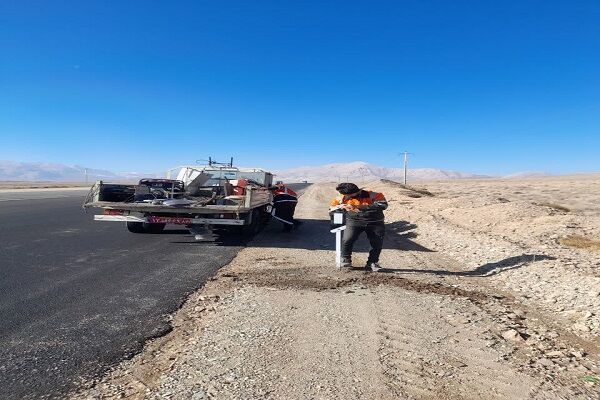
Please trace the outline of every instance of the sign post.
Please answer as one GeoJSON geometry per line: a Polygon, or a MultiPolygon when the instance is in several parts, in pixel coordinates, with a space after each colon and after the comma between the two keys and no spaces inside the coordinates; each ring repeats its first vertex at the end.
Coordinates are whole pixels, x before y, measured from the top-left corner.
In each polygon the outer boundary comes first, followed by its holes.
{"type": "Polygon", "coordinates": [[[330,231],[331,233],[335,233],[336,249],[336,264],[339,269],[341,266],[341,254],[342,234],[342,230],[343,232],[346,228],[345,224],[343,225],[330,231]]]}

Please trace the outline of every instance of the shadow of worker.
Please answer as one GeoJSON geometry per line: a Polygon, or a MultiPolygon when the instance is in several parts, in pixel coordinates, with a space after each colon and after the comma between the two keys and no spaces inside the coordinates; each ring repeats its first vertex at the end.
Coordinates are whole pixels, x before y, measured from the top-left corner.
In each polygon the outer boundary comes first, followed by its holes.
{"type": "Polygon", "coordinates": [[[436,275],[441,276],[485,277],[490,277],[508,271],[521,268],[532,263],[547,260],[556,260],[556,257],[540,254],[522,254],[522,255],[510,257],[494,262],[483,264],[472,270],[464,271],[439,270],[406,268],[385,268],[379,271],[386,273],[419,273],[436,275]]]}

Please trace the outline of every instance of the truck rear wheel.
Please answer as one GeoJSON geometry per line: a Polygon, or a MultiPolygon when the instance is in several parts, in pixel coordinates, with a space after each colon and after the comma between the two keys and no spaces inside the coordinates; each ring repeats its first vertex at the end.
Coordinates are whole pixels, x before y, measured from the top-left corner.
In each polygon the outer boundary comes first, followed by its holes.
{"type": "Polygon", "coordinates": [[[144,226],[144,223],[140,222],[127,222],[127,228],[129,232],[136,233],[145,233],[147,232],[144,226]]]}
{"type": "Polygon", "coordinates": [[[261,211],[258,209],[254,209],[251,213],[249,213],[248,217],[252,217],[250,223],[241,227],[241,231],[243,235],[249,237],[253,236],[259,232],[261,225],[261,211]]]}
{"type": "Polygon", "coordinates": [[[163,231],[166,225],[162,223],[156,223],[132,222],[127,221],[127,228],[129,232],[136,233],[148,233],[155,234],[159,233],[163,231]]]}
{"type": "Polygon", "coordinates": [[[165,223],[154,223],[150,224],[146,224],[148,225],[148,232],[152,234],[156,234],[161,233],[164,229],[166,225],[165,223]]]}
{"type": "Polygon", "coordinates": [[[264,226],[266,226],[270,221],[272,217],[271,213],[266,210],[267,209],[263,209],[260,213],[261,223],[264,226]]]}

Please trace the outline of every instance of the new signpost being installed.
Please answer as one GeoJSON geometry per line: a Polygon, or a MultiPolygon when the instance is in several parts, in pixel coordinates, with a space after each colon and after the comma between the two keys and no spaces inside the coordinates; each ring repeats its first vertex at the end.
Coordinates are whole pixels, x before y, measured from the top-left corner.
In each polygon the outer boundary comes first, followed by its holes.
{"type": "Polygon", "coordinates": [[[342,225],[344,223],[344,214],[340,212],[332,212],[333,217],[332,221],[334,225],[341,225],[341,226],[335,228],[330,230],[331,233],[335,233],[336,247],[336,264],[339,269],[341,266],[341,254],[342,236],[342,232],[346,229],[346,225],[342,225]]]}

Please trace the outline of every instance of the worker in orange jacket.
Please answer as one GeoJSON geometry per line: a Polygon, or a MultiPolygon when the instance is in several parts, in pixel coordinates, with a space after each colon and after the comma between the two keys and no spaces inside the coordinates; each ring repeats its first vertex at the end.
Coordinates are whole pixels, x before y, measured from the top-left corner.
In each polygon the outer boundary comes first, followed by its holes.
{"type": "Polygon", "coordinates": [[[371,247],[365,269],[367,271],[379,271],[381,268],[379,264],[379,259],[383,246],[383,241],[385,234],[384,216],[383,212],[388,206],[385,196],[381,193],[361,189],[353,183],[339,183],[335,189],[341,194],[330,202],[330,211],[343,210],[346,215],[346,228],[343,234],[341,254],[342,258],[341,267],[352,267],[352,253],[353,245],[363,231],[365,232],[370,243],[371,247]]]}
{"type": "Polygon", "coordinates": [[[282,183],[278,183],[269,189],[273,192],[273,202],[274,212],[273,216],[283,224],[283,232],[290,232],[293,228],[299,224],[299,222],[293,218],[298,199],[297,193],[282,183]]]}

